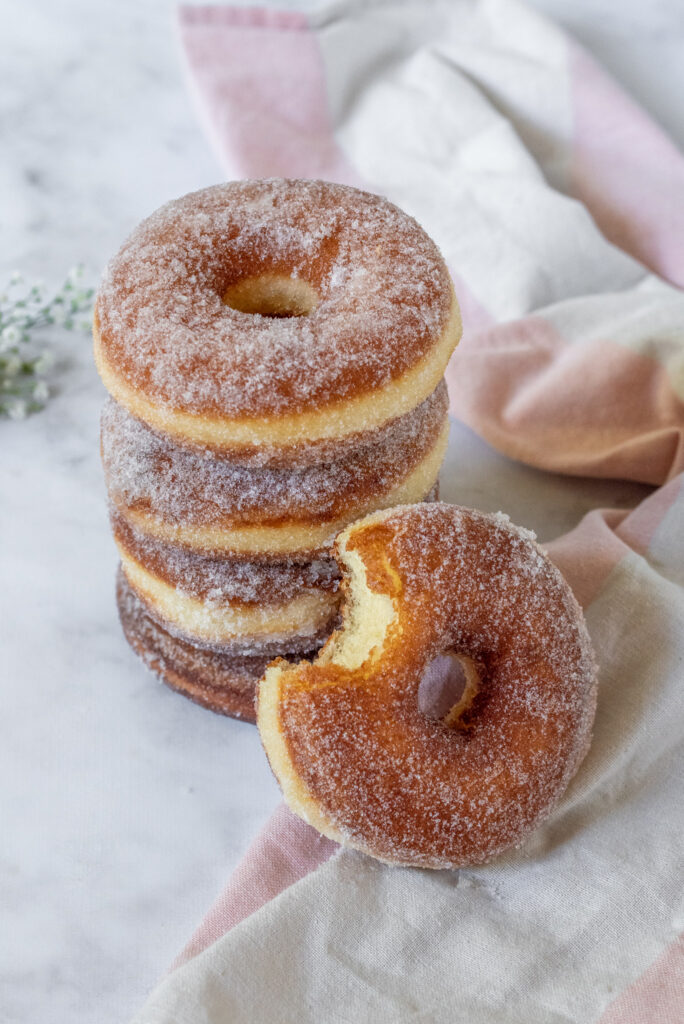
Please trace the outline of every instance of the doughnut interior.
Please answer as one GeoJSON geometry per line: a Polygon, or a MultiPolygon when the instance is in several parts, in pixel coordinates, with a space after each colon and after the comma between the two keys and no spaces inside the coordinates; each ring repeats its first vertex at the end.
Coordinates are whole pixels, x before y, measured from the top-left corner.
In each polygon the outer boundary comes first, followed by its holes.
{"type": "Polygon", "coordinates": [[[336,541],[335,554],[343,574],[343,622],[314,661],[294,665],[279,661],[270,666],[258,686],[257,721],[267,755],[289,806],[323,834],[391,863],[437,869],[483,862],[519,843],[544,819],[561,796],[588,749],[596,701],[596,667],[582,614],[567,584],[530,534],[513,526],[507,518],[439,503],[396,508],[373,514],[346,529],[336,541]],[[420,685],[437,660],[464,658],[466,688],[474,670],[477,683],[458,710],[459,696],[438,720],[421,709],[420,685]]]}

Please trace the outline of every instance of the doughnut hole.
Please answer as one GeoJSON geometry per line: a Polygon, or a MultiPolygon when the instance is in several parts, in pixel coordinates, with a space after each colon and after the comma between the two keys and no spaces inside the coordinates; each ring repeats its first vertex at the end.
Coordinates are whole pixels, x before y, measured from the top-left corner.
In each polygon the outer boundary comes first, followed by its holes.
{"type": "Polygon", "coordinates": [[[286,318],[306,316],[313,312],[318,302],[318,295],[313,286],[304,280],[274,273],[266,273],[242,279],[230,285],[223,296],[223,302],[233,309],[248,314],[256,314],[272,318],[286,318]]]}
{"type": "Polygon", "coordinates": [[[458,728],[463,727],[462,717],[471,707],[480,689],[480,674],[476,662],[466,655],[449,650],[439,654],[427,665],[418,687],[418,708],[427,718],[437,721],[450,728],[458,728]]]}

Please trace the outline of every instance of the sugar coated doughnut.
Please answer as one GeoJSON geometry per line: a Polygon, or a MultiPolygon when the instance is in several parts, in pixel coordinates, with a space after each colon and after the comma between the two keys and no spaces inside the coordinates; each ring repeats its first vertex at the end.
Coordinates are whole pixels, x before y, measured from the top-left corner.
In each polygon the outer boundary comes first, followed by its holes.
{"type": "Polygon", "coordinates": [[[337,533],[356,518],[379,508],[422,500],[435,484],[448,441],[447,390],[443,380],[434,392],[415,409],[381,429],[336,460],[297,468],[245,466],[197,448],[178,445],[144,425],[110,398],[103,409],[101,435],[102,457],[109,497],[119,517],[148,537],[200,551],[219,553],[248,560],[307,559],[329,550],[337,533]]]}
{"type": "MultiPolygon", "coordinates": [[[[237,580],[245,580],[244,565],[215,567],[226,585],[206,589],[197,587],[198,577],[189,577],[177,583],[157,567],[154,571],[115,534],[123,573],[129,585],[154,619],[168,632],[191,643],[198,643],[225,653],[245,655],[262,652],[281,653],[314,650],[330,634],[338,613],[339,597],[334,588],[309,583],[303,573],[298,587],[280,592],[275,585],[279,575],[271,576],[266,569],[257,565],[252,566],[252,581],[256,591],[259,578],[266,580],[263,592],[248,599],[238,595],[237,580]]],[[[200,563],[198,575],[209,567],[200,563]]]]}
{"type": "Polygon", "coordinates": [[[445,263],[434,243],[412,218],[381,197],[340,185],[319,181],[275,179],[229,183],[208,188],[169,203],[140,224],[109,265],[97,297],[94,324],[95,358],[105,386],[117,401],[146,424],[181,441],[213,446],[238,455],[336,441],[376,428],[414,408],[435,390],[461,332],[459,311],[445,263]]]}
{"type": "Polygon", "coordinates": [[[263,561],[253,562],[212,555],[166,542],[137,530],[112,507],[110,511],[110,521],[115,541],[121,553],[142,565],[152,575],[198,600],[216,601],[233,600],[248,602],[282,600],[294,597],[304,589],[321,588],[336,592],[339,579],[339,570],[331,554],[305,562],[282,560],[274,562],[263,561]]]}
{"type": "Polygon", "coordinates": [[[590,642],[580,609],[564,579],[529,533],[513,526],[507,518],[439,503],[380,511],[348,527],[336,540],[335,553],[344,575],[343,622],[313,662],[274,662],[258,685],[258,726],[271,764],[289,806],[323,834],[391,863],[438,868],[480,863],[519,843],[547,816],[564,791],[588,749],[596,701],[596,670],[590,642]]]}
{"type": "Polygon", "coordinates": [[[212,711],[253,723],[255,719],[255,688],[258,680],[273,657],[273,652],[268,650],[248,655],[238,655],[189,642],[169,632],[154,618],[129,585],[121,569],[117,577],[116,595],[120,621],[127,641],[146,666],[168,687],[212,711]]]}

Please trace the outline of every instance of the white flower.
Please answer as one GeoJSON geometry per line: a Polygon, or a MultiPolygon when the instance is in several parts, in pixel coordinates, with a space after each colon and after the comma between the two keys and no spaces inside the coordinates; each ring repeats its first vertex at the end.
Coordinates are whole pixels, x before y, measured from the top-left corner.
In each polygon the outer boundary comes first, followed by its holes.
{"type": "Polygon", "coordinates": [[[70,316],[69,311],[62,306],[57,306],[52,312],[54,323],[58,325],[64,325],[70,316]]]}
{"type": "Polygon", "coordinates": [[[0,351],[5,351],[19,342],[21,335],[19,328],[15,324],[11,324],[5,327],[0,335],[0,351]]]}
{"type": "Polygon", "coordinates": [[[34,367],[36,373],[41,374],[48,372],[54,365],[55,361],[55,357],[53,352],[49,350],[44,350],[35,362],[34,367]]]}
{"type": "Polygon", "coordinates": [[[53,324],[72,330],[75,326],[89,332],[92,324],[87,318],[93,305],[94,289],[83,286],[84,267],[80,264],[71,268],[63,284],[56,293],[48,292],[42,280],[24,285],[24,276],[18,271],[12,273],[6,295],[0,296],[0,415],[6,415],[14,419],[22,419],[43,406],[53,393],[47,375],[55,363],[55,356],[49,348],[42,348],[34,334],[53,324]]]}
{"type": "Polygon", "coordinates": [[[7,410],[9,417],[15,420],[20,420],[26,418],[27,414],[27,406],[25,402],[21,400],[17,400],[10,405],[7,410]]]}

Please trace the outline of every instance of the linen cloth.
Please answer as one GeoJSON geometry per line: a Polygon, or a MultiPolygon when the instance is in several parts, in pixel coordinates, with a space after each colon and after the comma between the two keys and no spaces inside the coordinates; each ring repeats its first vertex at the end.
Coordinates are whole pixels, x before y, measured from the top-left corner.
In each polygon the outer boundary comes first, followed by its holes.
{"type": "Polygon", "coordinates": [[[214,1024],[244,1021],[503,1022],[669,1024],[684,1021],[684,480],[684,207],[684,160],[662,133],[570,38],[514,0],[399,0],[337,4],[313,15],[191,6],[180,11],[182,44],[199,107],[228,177],[281,175],[330,178],[381,192],[418,218],[447,256],[464,314],[465,335],[448,369],[452,412],[504,453],[544,470],[642,481],[656,488],[635,511],[594,510],[574,530],[547,547],[583,605],[600,664],[598,711],[591,750],[561,804],[523,847],[483,867],[441,873],[388,867],[320,837],[284,808],[277,810],[180,958],[135,1020],[139,1024],[214,1024]]]}

